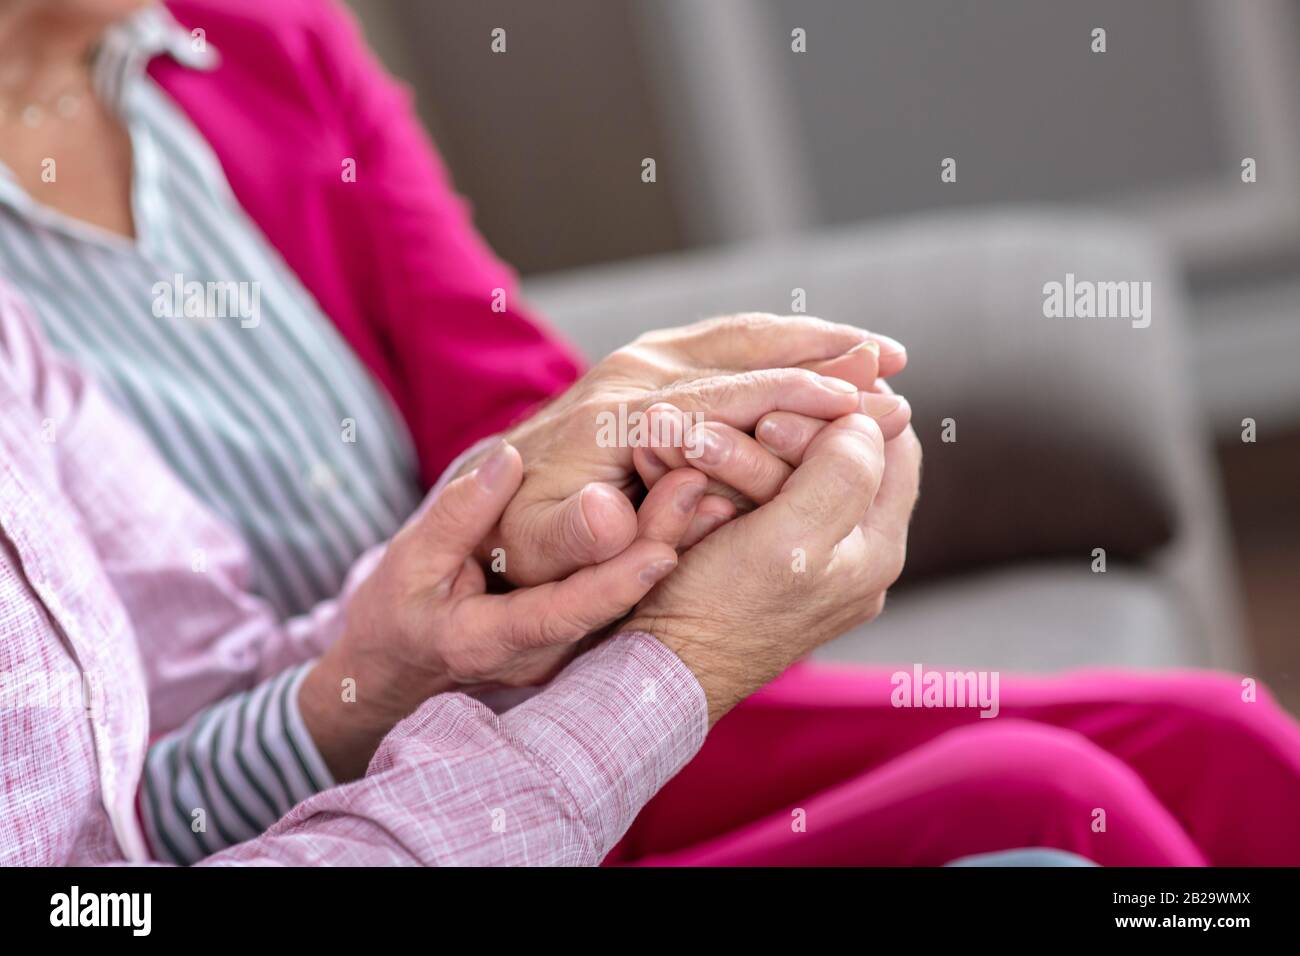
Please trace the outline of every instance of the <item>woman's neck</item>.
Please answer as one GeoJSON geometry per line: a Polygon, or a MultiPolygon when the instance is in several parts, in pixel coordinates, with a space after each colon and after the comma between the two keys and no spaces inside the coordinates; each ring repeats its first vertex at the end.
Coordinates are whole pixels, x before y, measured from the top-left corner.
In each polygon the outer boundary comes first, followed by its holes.
{"type": "Polygon", "coordinates": [[[61,12],[58,5],[42,0],[18,0],[14,3],[0,4],[0,105],[11,105],[38,100],[50,93],[51,89],[87,77],[93,50],[109,23],[98,18],[61,12]]]}

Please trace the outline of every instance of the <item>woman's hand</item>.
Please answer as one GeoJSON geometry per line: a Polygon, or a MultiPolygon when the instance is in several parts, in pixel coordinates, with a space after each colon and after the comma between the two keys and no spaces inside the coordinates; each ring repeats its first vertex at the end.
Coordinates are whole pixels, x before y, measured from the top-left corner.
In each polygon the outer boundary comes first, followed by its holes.
{"type": "MultiPolygon", "coordinates": [[[[680,546],[687,549],[731,518],[771,499],[780,491],[816,435],[828,422],[786,411],[774,411],[761,418],[752,435],[720,422],[706,421],[693,425],[675,406],[661,402],[647,410],[651,434],[678,436],[674,441],[654,447],[639,446],[633,450],[633,462],[639,476],[649,490],[672,470],[690,466],[708,475],[712,480],[695,518],[680,546]]],[[[910,425],[911,407],[902,396],[895,395],[885,381],[877,380],[870,391],[860,392],[859,412],[876,420],[886,443],[899,435],[910,425]]]]}
{"type": "Polygon", "coordinates": [[[908,525],[919,487],[921,447],[910,427],[886,444],[875,420],[855,413],[827,424],[812,437],[797,467],[770,502],[722,527],[681,556],[679,567],[643,600],[623,629],[649,632],[678,654],[704,687],[712,722],[803,655],[880,612],[887,591],[901,571],[905,557],[908,525]]]}
{"type": "MultiPolygon", "coordinates": [[[[907,355],[895,341],[856,328],[807,317],[745,314],[649,333],[603,360],[565,394],[505,435],[524,455],[525,476],[522,488],[478,553],[485,561],[496,548],[504,549],[507,578],[518,584],[534,584],[554,579],[620,552],[636,536],[636,513],[629,495],[640,488],[629,443],[603,444],[598,441],[600,415],[632,416],[661,401],[748,433],[765,414],[780,410],[819,420],[834,419],[860,408],[859,389],[869,389],[879,375],[893,375],[905,365],[907,355]]],[[[710,494],[700,508],[707,519],[723,520],[735,511],[710,494]]]]}
{"type": "Polygon", "coordinates": [[[380,740],[398,722],[433,694],[466,684],[499,683],[517,685],[543,682],[561,666],[581,639],[625,615],[677,562],[677,545],[692,520],[706,484],[705,476],[687,468],[666,477],[643,503],[635,538],[622,552],[603,563],[584,568],[561,581],[499,595],[487,595],[485,573],[471,554],[497,521],[519,487],[523,469],[518,451],[503,441],[474,471],[455,480],[393,538],[376,570],[362,583],[348,605],[344,634],[303,681],[299,699],[303,720],[335,777],[340,781],[361,776],[380,740]]]}

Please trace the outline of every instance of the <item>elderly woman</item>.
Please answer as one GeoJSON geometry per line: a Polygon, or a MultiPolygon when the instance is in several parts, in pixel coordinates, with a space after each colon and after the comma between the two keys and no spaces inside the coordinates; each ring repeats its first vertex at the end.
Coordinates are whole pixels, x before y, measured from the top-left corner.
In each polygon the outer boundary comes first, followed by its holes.
{"type": "MultiPolygon", "coordinates": [[[[563,638],[541,655],[503,656],[500,629],[474,628],[429,673],[377,666],[360,700],[379,715],[358,742],[334,713],[340,651],[368,635],[386,649],[360,658],[390,661],[398,624],[374,609],[419,586],[428,568],[366,553],[398,531],[436,480],[486,468],[504,453],[479,440],[503,432],[523,459],[520,485],[474,550],[479,562],[518,586],[543,586],[633,555],[647,518],[634,504],[689,469],[710,477],[678,539],[683,565],[661,553],[643,569],[657,613],[636,619],[674,649],[693,631],[839,631],[879,611],[879,592],[859,589],[851,568],[813,570],[826,602],[810,600],[784,558],[772,566],[714,536],[743,508],[768,515],[829,422],[861,411],[885,441],[885,468],[906,478],[918,459],[906,402],[877,380],[902,370],[906,353],[890,339],[811,319],[747,316],[649,335],[605,360],[576,383],[577,360],[523,310],[510,275],[479,241],[400,91],[369,58],[349,21],[327,0],[178,0],[163,6],[131,0],[0,0],[0,267],[22,292],[50,345],[100,380],[190,492],[238,534],[251,590],[289,621],[285,666],[324,655],[320,665],[275,676],[212,655],[221,628],[190,631],[145,661],[154,732],[141,795],[150,854],[190,862],[257,835],[297,802],[364,771],[383,734],[427,696],[459,685],[545,681],[582,636],[621,616],[587,589],[565,590],[563,638]],[[628,408],[677,421],[686,412],[708,420],[687,436],[700,454],[603,446],[594,440],[598,415],[628,408]],[[768,592],[786,596],[784,616],[761,615],[752,603],[768,592]],[[719,569],[758,588],[699,589],[719,569]],[[197,807],[215,822],[201,834],[189,825],[197,807]]],[[[1292,723],[1265,699],[1244,707],[1233,678],[1003,681],[1000,721],[975,721],[972,710],[894,710],[887,675],[802,666],[739,706],[712,731],[700,755],[653,800],[609,859],[675,862],[942,862],[963,854],[1029,844],[1065,847],[1102,862],[1296,862],[1300,838],[1279,839],[1266,820],[1300,788],[1300,749],[1292,723]],[[1121,806],[1103,840],[1086,810],[1121,806]],[[1245,791],[1231,785],[1244,773],[1268,783],[1245,791]]],[[[133,605],[132,624],[161,641],[176,619],[148,602],[133,605]]],[[[117,576],[148,591],[158,584],[123,557],[117,576]]],[[[191,565],[203,574],[223,558],[195,542],[191,565]]],[[[750,658],[751,679],[787,658],[750,658]]],[[[708,700],[713,718],[738,702],[708,700]]]]}

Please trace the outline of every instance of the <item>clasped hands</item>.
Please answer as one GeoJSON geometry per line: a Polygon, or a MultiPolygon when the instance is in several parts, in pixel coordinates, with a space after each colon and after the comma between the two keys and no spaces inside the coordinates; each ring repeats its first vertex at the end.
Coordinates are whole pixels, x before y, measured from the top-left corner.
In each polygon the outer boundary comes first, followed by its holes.
{"type": "Polygon", "coordinates": [[[907,362],[898,342],[814,318],[748,314],[650,333],[600,362],[576,384],[473,461],[393,537],[381,561],[348,602],[344,634],[304,679],[299,700],[303,718],[337,780],[360,777],[383,735],[431,695],[469,685],[538,683],[550,677],[588,640],[613,624],[650,633],[678,655],[704,688],[711,722],[814,648],[877,614],[905,559],[907,528],[919,485],[920,446],[909,425],[911,408],[883,382],[907,362]],[[658,447],[610,447],[595,440],[599,416],[620,409],[649,416],[652,434],[675,436],[658,447]],[[484,565],[504,555],[508,593],[489,593],[484,565]],[[343,680],[355,681],[356,703],[342,701],[343,680]]]}

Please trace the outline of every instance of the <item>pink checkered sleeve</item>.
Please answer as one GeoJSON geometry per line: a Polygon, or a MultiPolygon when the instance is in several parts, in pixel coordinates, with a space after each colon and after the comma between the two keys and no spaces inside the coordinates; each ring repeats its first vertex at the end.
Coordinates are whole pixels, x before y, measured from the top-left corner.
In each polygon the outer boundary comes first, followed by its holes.
{"type": "MultiPolygon", "coordinates": [[[[8,546],[0,549],[0,862],[26,865],[140,863],[152,859],[144,834],[185,836],[181,830],[242,796],[223,787],[217,771],[249,757],[249,779],[265,781],[309,754],[255,754],[251,723],[272,731],[278,714],[286,749],[306,744],[293,698],[303,662],[337,635],[338,607],[283,626],[243,589],[247,563],[237,536],[191,498],[144,441],[79,373],[44,348],[24,308],[0,284],[0,522],[8,546]],[[174,817],[135,814],[142,777],[156,768],[174,817]]],[[[267,829],[252,815],[218,834],[216,823],[195,842],[208,864],[599,863],[645,802],[692,757],[703,741],[708,714],[702,690],[679,659],[648,634],[626,634],[578,659],[544,691],[501,716],[464,694],[434,697],[387,736],[362,780],[304,797],[305,783],[266,801],[279,819],[267,829]],[[247,841],[222,850],[215,839],[247,841]]],[[[175,859],[191,858],[178,843],[175,859]]]]}
{"type": "Polygon", "coordinates": [[[600,862],[630,825],[637,812],[699,750],[707,730],[707,709],[701,687],[679,658],[648,634],[625,633],[578,659],[542,693],[500,716],[465,694],[435,696],[393,730],[379,748],[364,779],[307,798],[262,836],[207,858],[203,864],[372,865],[593,865],[600,862]]]}

